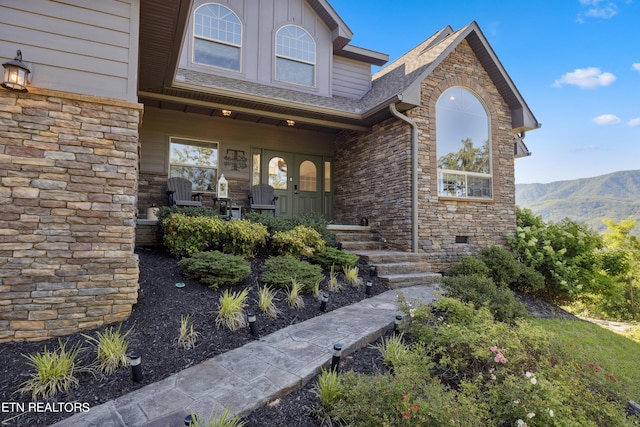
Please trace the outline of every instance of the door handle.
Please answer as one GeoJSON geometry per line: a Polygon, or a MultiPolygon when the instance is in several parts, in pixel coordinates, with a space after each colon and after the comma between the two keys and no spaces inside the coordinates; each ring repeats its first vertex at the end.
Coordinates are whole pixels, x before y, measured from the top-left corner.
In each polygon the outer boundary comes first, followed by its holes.
{"type": "Polygon", "coordinates": [[[298,186],[296,183],[294,186],[294,193],[296,196],[299,192],[298,191],[298,186]]]}

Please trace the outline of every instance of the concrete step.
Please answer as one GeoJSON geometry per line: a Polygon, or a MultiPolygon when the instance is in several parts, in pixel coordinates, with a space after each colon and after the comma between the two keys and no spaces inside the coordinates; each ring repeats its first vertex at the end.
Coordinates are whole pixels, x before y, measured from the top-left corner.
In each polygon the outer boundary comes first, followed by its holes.
{"type": "Polygon", "coordinates": [[[347,225],[330,224],[326,226],[328,230],[334,233],[339,233],[360,232],[371,232],[371,226],[347,225]]]}
{"type": "Polygon", "coordinates": [[[419,253],[394,251],[382,250],[355,250],[353,252],[360,256],[370,264],[386,264],[404,262],[421,262],[426,261],[426,255],[419,253]]]}
{"type": "Polygon", "coordinates": [[[379,276],[385,275],[394,274],[407,274],[421,272],[430,272],[430,264],[424,260],[419,262],[403,262],[383,263],[375,264],[376,270],[379,276]]]}
{"type": "Polygon", "coordinates": [[[367,241],[341,241],[342,249],[345,250],[356,253],[362,252],[373,251],[379,251],[385,248],[385,243],[378,241],[369,240],[367,241]]]}
{"type": "Polygon", "coordinates": [[[343,243],[351,241],[369,241],[373,240],[375,241],[380,239],[371,232],[353,232],[347,233],[341,232],[339,233],[335,233],[336,240],[337,240],[343,243]]]}
{"type": "Polygon", "coordinates": [[[418,285],[430,285],[439,283],[442,277],[441,274],[426,272],[422,272],[420,273],[396,274],[383,275],[379,274],[380,280],[392,289],[407,287],[418,285]]]}

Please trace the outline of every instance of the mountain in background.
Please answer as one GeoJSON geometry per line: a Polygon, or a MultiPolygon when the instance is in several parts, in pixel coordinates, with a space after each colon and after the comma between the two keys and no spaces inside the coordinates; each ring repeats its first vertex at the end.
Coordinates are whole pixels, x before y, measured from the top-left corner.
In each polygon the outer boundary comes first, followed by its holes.
{"type": "MultiPolygon", "coordinates": [[[[516,202],[518,206],[531,209],[535,214],[542,216],[544,220],[558,222],[567,217],[575,221],[585,223],[591,228],[597,231],[604,231],[608,228],[602,223],[602,219],[610,219],[618,222],[631,216],[640,222],[640,170],[616,172],[596,177],[554,182],[543,184],[516,184],[516,202]]],[[[640,234],[637,226],[635,232],[640,234]]]]}

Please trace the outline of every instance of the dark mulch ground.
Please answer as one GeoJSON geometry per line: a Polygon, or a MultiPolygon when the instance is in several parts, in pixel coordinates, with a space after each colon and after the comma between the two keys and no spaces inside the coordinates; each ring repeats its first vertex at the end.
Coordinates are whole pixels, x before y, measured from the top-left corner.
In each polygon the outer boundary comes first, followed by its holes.
{"type": "MultiPolygon", "coordinates": [[[[92,406],[98,405],[220,354],[250,342],[252,338],[247,328],[234,332],[224,329],[216,329],[214,322],[216,305],[222,291],[214,291],[196,281],[185,279],[177,262],[162,249],[144,249],[136,250],[140,257],[140,285],[139,298],[130,317],[122,325],[123,331],[131,330],[129,337],[130,348],[140,351],[143,360],[144,382],[133,384],[129,369],[122,369],[107,377],[95,377],[89,373],[79,374],[79,387],[57,396],[48,402],[85,402],[92,406]],[[180,316],[190,314],[196,329],[202,334],[195,350],[178,349],[174,344],[180,326],[180,316]],[[176,282],[185,282],[185,288],[175,288],[176,282]]],[[[313,417],[313,410],[319,404],[312,390],[314,380],[305,387],[256,411],[245,419],[246,426],[320,426],[319,421],[313,417]]],[[[45,345],[50,349],[58,348],[58,339],[44,341],[0,344],[0,406],[12,402],[29,404],[31,396],[16,393],[20,386],[28,378],[30,370],[23,355],[42,351],[45,345]]],[[[266,335],[287,326],[322,314],[317,300],[312,295],[305,295],[305,309],[290,309],[283,297],[277,304],[282,313],[276,320],[259,315],[260,335],[266,335]]],[[[17,413],[4,405],[0,407],[0,426],[46,426],[67,417],[70,413],[38,412],[17,413]]],[[[340,369],[372,374],[382,373],[385,369],[378,351],[371,348],[365,348],[343,359],[340,369]]],[[[329,310],[357,302],[365,298],[364,288],[355,289],[345,284],[343,291],[330,293],[329,310]]],[[[258,277],[264,269],[263,259],[254,259],[252,275],[231,290],[249,287],[251,307],[257,307],[257,289],[261,284],[258,277]]],[[[95,351],[80,333],[61,338],[69,347],[80,342],[85,349],[81,352],[81,365],[88,365],[95,357],[95,351]]],[[[557,308],[534,299],[525,299],[525,303],[538,315],[549,316],[567,315],[557,308]]],[[[374,276],[372,294],[378,294],[388,289],[374,276]]],[[[359,264],[362,278],[368,281],[368,267],[362,260],[359,264]]],[[[95,336],[95,331],[88,331],[88,335],[95,336]]]]}
{"type": "MultiPolygon", "coordinates": [[[[93,406],[100,404],[170,375],[205,360],[248,343],[252,340],[248,328],[234,332],[224,329],[216,329],[214,322],[217,303],[221,292],[210,289],[196,281],[185,279],[175,259],[167,255],[163,249],[140,248],[136,252],[140,257],[140,288],[138,301],[131,315],[122,325],[122,331],[131,330],[129,337],[130,348],[137,350],[142,356],[144,379],[143,383],[133,383],[129,369],[122,369],[108,377],[95,377],[89,373],[79,374],[80,384],[78,388],[57,396],[49,402],[86,402],[93,406]],[[195,349],[185,350],[175,347],[174,342],[178,334],[181,316],[190,314],[196,330],[202,334],[195,349]],[[177,281],[187,284],[184,288],[176,288],[177,281]]],[[[45,345],[50,349],[58,348],[58,339],[44,341],[0,344],[0,426],[42,426],[51,424],[70,415],[63,413],[28,413],[20,415],[1,405],[7,402],[27,403],[31,401],[30,395],[22,395],[16,392],[29,375],[30,370],[23,355],[42,351],[45,345]]],[[[319,308],[319,302],[311,295],[304,295],[305,309],[290,309],[281,292],[276,306],[283,312],[275,320],[263,315],[258,316],[260,335],[266,335],[284,327],[322,314],[319,308]]],[[[364,287],[354,288],[345,284],[342,291],[330,293],[328,310],[355,303],[366,297],[364,287]]],[[[264,268],[263,259],[257,258],[252,261],[252,275],[230,290],[238,290],[247,286],[250,290],[250,306],[257,309],[257,290],[261,284],[259,277],[264,268]]],[[[80,342],[85,348],[81,353],[81,365],[88,365],[95,357],[95,351],[80,333],[61,338],[69,347],[80,342]]],[[[388,290],[377,277],[373,277],[372,296],[388,290]]],[[[369,267],[361,261],[358,265],[363,279],[369,280],[369,267]]],[[[94,337],[97,330],[84,332],[94,337]]]]}

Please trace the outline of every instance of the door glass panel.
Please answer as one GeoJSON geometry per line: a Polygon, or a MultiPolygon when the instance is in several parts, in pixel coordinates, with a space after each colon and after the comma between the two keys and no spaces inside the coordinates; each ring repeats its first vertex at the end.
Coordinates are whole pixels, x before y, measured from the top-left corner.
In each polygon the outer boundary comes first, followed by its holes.
{"type": "Polygon", "coordinates": [[[325,160],[324,165],[324,192],[331,192],[331,162],[325,160]]]}
{"type": "Polygon", "coordinates": [[[278,157],[274,157],[270,159],[268,166],[268,184],[272,186],[274,189],[285,190],[287,189],[287,164],[284,158],[278,157]]]}
{"type": "Polygon", "coordinates": [[[308,160],[304,160],[300,165],[299,178],[300,191],[317,192],[317,170],[315,164],[308,160]]]}
{"type": "Polygon", "coordinates": [[[252,184],[255,185],[260,184],[260,165],[261,157],[260,153],[253,153],[252,175],[252,184]]]}

